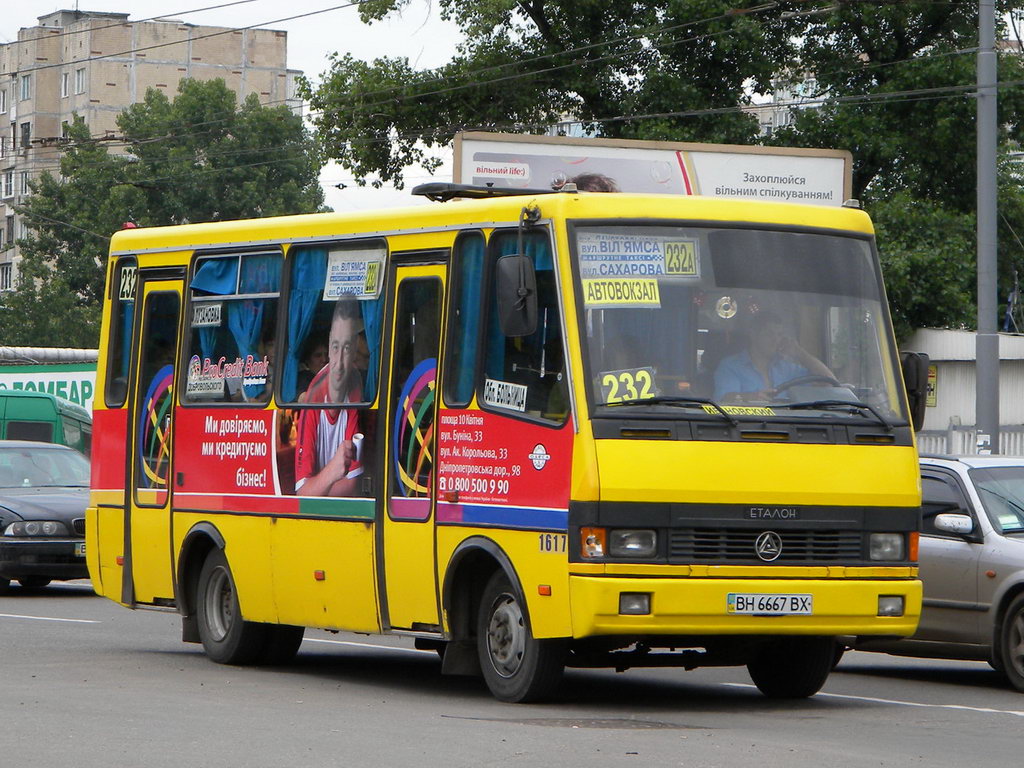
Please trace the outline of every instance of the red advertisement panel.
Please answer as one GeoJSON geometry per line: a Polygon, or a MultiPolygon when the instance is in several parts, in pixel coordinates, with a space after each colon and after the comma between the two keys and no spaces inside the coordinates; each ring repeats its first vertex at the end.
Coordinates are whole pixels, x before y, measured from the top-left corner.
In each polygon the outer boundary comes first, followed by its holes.
{"type": "Polygon", "coordinates": [[[439,455],[438,494],[440,500],[468,504],[495,504],[522,507],[568,508],[573,437],[571,422],[555,428],[478,410],[441,409],[439,419],[438,451],[439,455]]]}

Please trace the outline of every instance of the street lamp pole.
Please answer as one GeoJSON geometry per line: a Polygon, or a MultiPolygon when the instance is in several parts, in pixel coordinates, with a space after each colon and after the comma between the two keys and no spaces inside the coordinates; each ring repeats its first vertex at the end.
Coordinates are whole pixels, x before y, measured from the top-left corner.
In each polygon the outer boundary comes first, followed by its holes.
{"type": "Polygon", "coordinates": [[[999,339],[997,331],[998,309],[997,284],[997,214],[996,148],[997,138],[997,70],[995,46],[995,17],[994,0],[979,0],[979,44],[977,58],[977,324],[976,351],[976,420],[979,452],[985,452],[987,441],[992,453],[999,453],[999,339]]]}

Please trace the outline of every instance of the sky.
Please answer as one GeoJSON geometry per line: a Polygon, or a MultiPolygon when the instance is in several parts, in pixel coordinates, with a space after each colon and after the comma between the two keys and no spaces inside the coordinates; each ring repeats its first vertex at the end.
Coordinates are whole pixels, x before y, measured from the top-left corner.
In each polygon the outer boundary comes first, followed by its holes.
{"type": "MultiPolygon", "coordinates": [[[[314,83],[329,66],[328,55],[334,52],[348,53],[368,61],[380,56],[406,56],[416,68],[431,68],[447,62],[454,53],[460,36],[455,26],[442,20],[436,4],[426,0],[410,0],[399,16],[366,25],[360,21],[356,8],[342,0],[254,0],[199,12],[189,11],[229,3],[233,0],[54,0],[0,0],[0,43],[15,41],[19,29],[36,25],[38,17],[57,10],[68,9],[128,13],[131,20],[142,20],[161,15],[191,23],[218,26],[259,26],[288,31],[288,68],[302,70],[314,83]],[[302,14],[313,14],[301,19],[281,20],[302,14]]],[[[426,202],[408,195],[410,186],[432,179],[421,169],[413,169],[407,176],[405,190],[361,188],[356,186],[349,172],[331,162],[320,174],[327,204],[339,212],[426,202]],[[347,185],[340,191],[337,184],[347,185]]],[[[441,154],[447,163],[437,172],[437,180],[451,180],[450,150],[441,154]]]]}

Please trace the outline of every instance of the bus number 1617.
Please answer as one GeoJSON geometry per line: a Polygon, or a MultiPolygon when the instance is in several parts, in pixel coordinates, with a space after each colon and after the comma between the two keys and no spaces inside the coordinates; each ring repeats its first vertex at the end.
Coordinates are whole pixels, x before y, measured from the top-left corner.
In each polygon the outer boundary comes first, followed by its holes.
{"type": "Polygon", "coordinates": [[[551,553],[564,553],[567,549],[567,536],[564,534],[555,534],[548,533],[544,534],[539,534],[539,548],[540,552],[551,553]]]}

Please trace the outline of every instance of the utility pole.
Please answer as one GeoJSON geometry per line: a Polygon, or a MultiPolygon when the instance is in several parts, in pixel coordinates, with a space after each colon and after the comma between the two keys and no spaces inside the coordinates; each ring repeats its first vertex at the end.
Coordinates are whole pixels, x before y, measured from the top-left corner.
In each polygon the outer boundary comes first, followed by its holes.
{"type": "Polygon", "coordinates": [[[997,108],[997,65],[995,49],[995,17],[994,0],[979,0],[979,44],[977,58],[977,305],[976,366],[976,405],[977,447],[979,453],[999,453],[999,339],[997,331],[998,298],[997,293],[997,182],[996,178],[997,108]]]}

